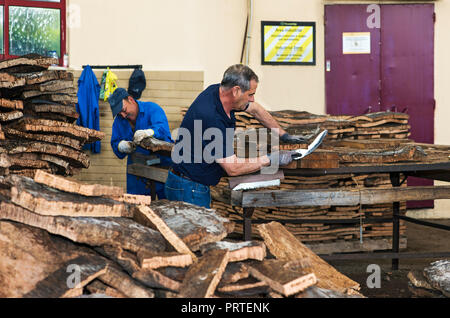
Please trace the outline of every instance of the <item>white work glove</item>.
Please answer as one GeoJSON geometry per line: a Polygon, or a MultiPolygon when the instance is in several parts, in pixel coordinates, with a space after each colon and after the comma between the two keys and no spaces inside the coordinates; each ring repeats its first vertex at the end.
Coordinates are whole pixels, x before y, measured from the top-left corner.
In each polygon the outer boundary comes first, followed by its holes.
{"type": "Polygon", "coordinates": [[[139,145],[142,141],[144,139],[149,137],[153,137],[155,133],[153,129],[148,129],[146,130],[137,130],[134,135],[133,142],[134,140],[134,143],[139,145]]]}
{"type": "Polygon", "coordinates": [[[275,164],[276,166],[277,164],[280,166],[286,166],[290,164],[293,160],[292,154],[293,156],[294,152],[292,151],[280,151],[278,152],[274,152],[269,155],[268,156],[270,160],[271,165],[275,164]]]}
{"type": "Polygon", "coordinates": [[[124,153],[129,154],[133,153],[136,149],[136,145],[132,142],[124,140],[122,140],[118,145],[118,151],[124,153]]]}

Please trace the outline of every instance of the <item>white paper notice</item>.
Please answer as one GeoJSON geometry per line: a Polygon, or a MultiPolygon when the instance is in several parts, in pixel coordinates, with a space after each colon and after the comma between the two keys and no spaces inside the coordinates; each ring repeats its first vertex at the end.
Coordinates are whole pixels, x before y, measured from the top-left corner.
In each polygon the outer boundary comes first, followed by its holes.
{"type": "Polygon", "coordinates": [[[371,36],[370,32],[355,32],[353,33],[343,33],[343,54],[371,54],[371,36]]]}

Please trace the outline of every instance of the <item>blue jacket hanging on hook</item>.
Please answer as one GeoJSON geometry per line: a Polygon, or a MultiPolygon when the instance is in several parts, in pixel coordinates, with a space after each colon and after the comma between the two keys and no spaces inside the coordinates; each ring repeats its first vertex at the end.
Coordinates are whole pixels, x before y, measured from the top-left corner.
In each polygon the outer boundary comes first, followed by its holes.
{"type": "MultiPolygon", "coordinates": [[[[96,77],[90,66],[88,64],[84,69],[78,81],[78,102],[76,107],[79,117],[77,121],[77,125],[88,128],[100,131],[99,116],[99,104],[98,104],[100,92],[100,86],[96,77]]],[[[100,153],[101,149],[101,141],[90,144],[86,144],[83,149],[92,151],[92,153],[100,153]]]]}

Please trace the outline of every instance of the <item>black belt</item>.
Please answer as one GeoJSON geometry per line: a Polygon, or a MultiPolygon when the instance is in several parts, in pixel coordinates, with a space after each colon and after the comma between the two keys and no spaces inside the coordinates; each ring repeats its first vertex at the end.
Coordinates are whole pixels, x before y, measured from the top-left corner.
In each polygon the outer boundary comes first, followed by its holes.
{"type": "Polygon", "coordinates": [[[176,171],[171,167],[170,169],[169,167],[169,172],[171,172],[175,175],[182,178],[187,179],[187,180],[192,181],[190,178],[177,171],[176,171]]]}

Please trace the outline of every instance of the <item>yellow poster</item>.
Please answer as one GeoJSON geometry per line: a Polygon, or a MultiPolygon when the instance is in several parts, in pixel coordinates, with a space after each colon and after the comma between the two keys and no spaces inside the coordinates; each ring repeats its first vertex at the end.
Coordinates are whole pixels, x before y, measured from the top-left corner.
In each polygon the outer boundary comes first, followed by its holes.
{"type": "Polygon", "coordinates": [[[308,64],[315,65],[315,23],[287,22],[262,22],[263,50],[262,54],[263,58],[262,64],[308,64]]]}

